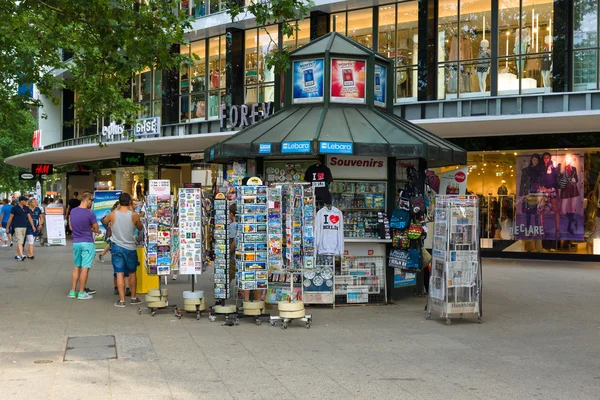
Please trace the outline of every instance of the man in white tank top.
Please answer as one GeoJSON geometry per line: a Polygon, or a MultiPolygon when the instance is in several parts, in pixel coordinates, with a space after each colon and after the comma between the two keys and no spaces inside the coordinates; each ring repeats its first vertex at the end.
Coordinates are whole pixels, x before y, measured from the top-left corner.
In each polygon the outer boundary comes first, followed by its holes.
{"type": "Polygon", "coordinates": [[[131,292],[131,297],[130,304],[142,304],[141,300],[137,298],[136,289],[136,271],[138,262],[135,233],[136,229],[143,230],[142,225],[139,215],[133,211],[131,196],[127,193],[122,193],[119,199],[119,207],[113,211],[106,217],[104,221],[111,226],[112,233],[111,240],[112,244],[111,251],[111,257],[113,266],[117,279],[117,286],[119,294],[119,300],[115,304],[116,307],[126,307],[125,296],[125,273],[129,273],[129,285],[131,292]]]}

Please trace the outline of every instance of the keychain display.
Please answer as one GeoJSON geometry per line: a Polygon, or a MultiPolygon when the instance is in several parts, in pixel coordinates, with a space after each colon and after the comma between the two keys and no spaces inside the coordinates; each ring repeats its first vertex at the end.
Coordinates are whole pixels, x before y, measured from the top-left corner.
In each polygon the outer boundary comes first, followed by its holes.
{"type": "Polygon", "coordinates": [[[203,231],[202,224],[202,188],[180,188],[178,201],[179,209],[178,213],[179,225],[179,272],[184,275],[189,274],[201,274],[203,265],[203,256],[202,235],[203,231]]]}

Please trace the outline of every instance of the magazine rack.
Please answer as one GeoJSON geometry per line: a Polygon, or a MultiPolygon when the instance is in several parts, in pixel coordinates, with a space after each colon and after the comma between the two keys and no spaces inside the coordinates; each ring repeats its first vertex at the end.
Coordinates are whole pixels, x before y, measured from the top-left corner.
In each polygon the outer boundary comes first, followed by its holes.
{"type": "Polygon", "coordinates": [[[433,312],[439,312],[441,318],[445,318],[446,324],[451,326],[451,319],[467,316],[477,316],[478,322],[482,323],[482,273],[479,243],[479,211],[478,198],[474,196],[436,196],[434,227],[433,249],[426,315],[426,319],[430,319],[433,312]]]}

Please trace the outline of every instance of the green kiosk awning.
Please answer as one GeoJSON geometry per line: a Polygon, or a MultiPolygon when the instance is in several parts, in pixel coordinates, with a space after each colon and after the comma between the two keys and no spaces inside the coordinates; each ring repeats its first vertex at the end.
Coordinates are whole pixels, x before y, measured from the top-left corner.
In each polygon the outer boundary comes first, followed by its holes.
{"type": "MultiPolygon", "coordinates": [[[[323,101],[310,104],[294,104],[289,88],[292,84],[291,75],[286,78],[286,107],[269,117],[241,130],[236,134],[206,150],[204,159],[213,162],[223,162],[238,158],[308,156],[328,154],[349,154],[357,156],[385,156],[400,159],[425,159],[428,167],[435,167],[466,164],[467,154],[465,150],[390,112],[393,106],[391,94],[385,101],[386,108],[375,106],[372,92],[375,84],[370,82],[376,63],[392,70],[392,62],[338,33],[330,33],[293,52],[292,60],[302,61],[321,58],[326,66],[332,65],[330,60],[339,58],[361,60],[367,65],[365,89],[365,100],[363,104],[339,103],[328,101],[332,89],[325,84],[323,101]]],[[[323,82],[330,82],[332,72],[325,67],[323,82]]],[[[388,88],[393,86],[393,77],[387,76],[388,88]]]]}

